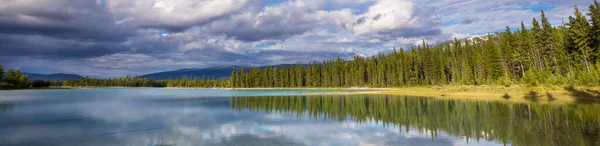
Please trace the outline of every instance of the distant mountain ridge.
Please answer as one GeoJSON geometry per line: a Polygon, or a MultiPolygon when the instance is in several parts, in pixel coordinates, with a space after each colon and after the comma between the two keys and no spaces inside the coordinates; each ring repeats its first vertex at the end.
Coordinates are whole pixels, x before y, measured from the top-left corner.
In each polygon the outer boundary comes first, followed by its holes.
{"type": "MultiPolygon", "coordinates": [[[[231,66],[214,66],[216,67],[200,68],[189,68],[170,71],[159,72],[140,76],[146,78],[163,80],[161,79],[177,79],[185,77],[190,78],[200,78],[204,77],[207,78],[224,79],[228,79],[231,75],[234,69],[239,69],[241,68],[245,70],[256,67],[231,66]]],[[[292,64],[283,64],[279,65],[265,66],[260,66],[260,68],[271,67],[285,65],[294,65],[292,64]]],[[[305,66],[307,65],[302,64],[305,66]]]]}
{"type": "Polygon", "coordinates": [[[27,73],[21,73],[28,76],[29,80],[48,80],[46,81],[55,80],[74,80],[83,78],[85,78],[81,76],[76,74],[66,74],[62,73],[48,74],[27,73]]]}
{"type": "Polygon", "coordinates": [[[158,80],[167,79],[176,79],[183,78],[184,76],[188,78],[196,78],[194,77],[200,78],[204,76],[206,78],[213,78],[217,79],[228,78],[231,74],[234,69],[237,69],[242,68],[246,69],[248,67],[232,66],[216,66],[218,67],[200,68],[190,68],[182,69],[171,71],[160,72],[139,76],[141,77],[153,79],[160,79],[158,80]]]}

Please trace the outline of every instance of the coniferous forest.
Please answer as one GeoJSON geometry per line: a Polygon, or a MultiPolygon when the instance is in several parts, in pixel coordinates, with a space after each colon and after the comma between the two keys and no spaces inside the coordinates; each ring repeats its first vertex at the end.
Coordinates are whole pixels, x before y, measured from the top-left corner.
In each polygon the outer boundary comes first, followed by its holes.
{"type": "Polygon", "coordinates": [[[122,78],[104,79],[86,78],[76,80],[68,80],[61,83],[62,86],[81,86],[104,87],[114,86],[123,87],[191,87],[199,87],[203,88],[216,87],[228,87],[229,85],[228,80],[215,79],[209,78],[190,78],[184,77],[180,79],[156,80],[146,78],[136,77],[128,77],[122,78]]]}
{"type": "Polygon", "coordinates": [[[409,48],[396,48],[391,52],[368,57],[356,56],[349,60],[345,60],[341,58],[321,61],[312,61],[307,64],[286,65],[235,70],[228,80],[203,78],[187,78],[164,80],[154,80],[136,77],[109,79],[98,79],[88,78],[62,82],[63,86],[115,86],[138,87],[222,87],[241,88],[264,87],[393,87],[439,85],[512,85],[516,84],[533,86],[544,85],[565,85],[596,86],[600,85],[600,4],[596,1],[589,6],[589,13],[584,14],[575,6],[573,14],[569,19],[558,26],[551,25],[543,10],[539,18],[533,18],[528,26],[522,21],[519,28],[512,28],[506,27],[505,31],[466,39],[456,39],[434,45],[429,44],[424,41],[421,45],[416,45],[409,48]]]}

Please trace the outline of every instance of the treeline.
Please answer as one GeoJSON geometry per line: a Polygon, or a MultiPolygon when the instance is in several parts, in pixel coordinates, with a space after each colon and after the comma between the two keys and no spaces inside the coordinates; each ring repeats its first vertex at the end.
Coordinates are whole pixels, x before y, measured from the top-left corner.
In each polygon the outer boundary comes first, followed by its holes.
{"type": "Polygon", "coordinates": [[[443,133],[471,140],[484,140],[501,142],[506,145],[538,145],[542,146],[555,145],[584,146],[600,144],[600,113],[595,111],[600,110],[600,106],[588,104],[584,105],[562,106],[535,103],[519,104],[500,102],[456,100],[443,100],[428,98],[420,98],[400,96],[376,95],[352,95],[348,96],[299,96],[267,97],[234,97],[230,99],[230,105],[232,109],[240,111],[260,112],[296,115],[300,118],[304,117],[344,121],[355,121],[359,123],[370,122],[380,123],[385,126],[403,128],[407,134],[410,130],[416,129],[419,133],[432,135],[432,141],[438,134],[443,133]]]}
{"type": "Polygon", "coordinates": [[[2,64],[0,64],[0,89],[19,89],[26,88],[30,86],[27,75],[21,75],[20,70],[10,69],[6,72],[5,73],[2,64]]]}
{"type": "Polygon", "coordinates": [[[126,87],[165,87],[166,82],[162,81],[154,80],[146,78],[134,77],[126,76],[128,77],[122,78],[114,78],[104,79],[90,78],[88,77],[76,80],[67,80],[63,82],[62,81],[62,86],[78,86],[101,87],[109,87],[113,86],[126,87]]]}
{"type": "Polygon", "coordinates": [[[381,53],[375,56],[369,57],[356,56],[350,61],[341,58],[319,62],[315,61],[309,62],[308,66],[300,65],[295,65],[237,70],[233,72],[230,79],[231,87],[239,88],[252,87],[342,87],[361,86],[386,87],[428,85],[474,85],[493,84],[506,85],[517,84],[538,85],[542,84],[563,85],[579,85],[596,86],[600,85],[600,5],[596,0],[589,8],[589,20],[575,7],[574,16],[569,17],[569,21],[557,27],[552,26],[545,15],[544,11],[541,12],[541,22],[533,17],[532,28],[527,28],[522,21],[520,29],[512,29],[507,26],[504,32],[466,39],[458,39],[432,46],[424,42],[407,50],[402,48],[387,54],[381,53]]]}
{"type": "Polygon", "coordinates": [[[214,79],[213,77],[209,78],[201,77],[203,78],[189,78],[185,76],[183,78],[179,79],[172,79],[166,80],[166,87],[181,87],[204,88],[225,87],[229,87],[229,82],[228,80],[218,79],[214,79]]]}
{"type": "Polygon", "coordinates": [[[15,89],[22,89],[32,87],[48,87],[52,84],[56,83],[56,81],[45,81],[41,80],[29,81],[29,79],[27,75],[21,74],[20,70],[18,69],[10,69],[6,72],[4,72],[4,69],[1,63],[0,66],[0,90],[15,89]]]}
{"type": "Polygon", "coordinates": [[[91,78],[87,77],[82,79],[74,80],[69,80],[62,82],[61,86],[74,86],[105,87],[112,87],[116,86],[121,87],[189,87],[200,88],[223,87],[228,87],[229,85],[227,80],[219,80],[211,78],[192,78],[184,77],[179,79],[155,80],[147,78],[137,77],[132,77],[128,76],[124,78],[101,79],[91,78]]]}

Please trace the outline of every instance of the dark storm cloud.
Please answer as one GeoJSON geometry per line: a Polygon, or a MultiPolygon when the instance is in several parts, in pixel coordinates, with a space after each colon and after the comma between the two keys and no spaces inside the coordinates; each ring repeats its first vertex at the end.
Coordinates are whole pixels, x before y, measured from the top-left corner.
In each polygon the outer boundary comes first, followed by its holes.
{"type": "Polygon", "coordinates": [[[44,1],[28,0],[10,1],[4,0],[0,6],[0,56],[31,56],[44,57],[50,59],[86,58],[127,51],[126,47],[121,44],[131,37],[136,35],[136,30],[126,25],[119,25],[114,22],[112,15],[105,10],[103,6],[99,5],[94,1],[86,0],[62,0],[44,1]]]}
{"type": "Polygon", "coordinates": [[[0,6],[0,33],[5,34],[17,34],[40,35],[65,39],[89,40],[118,42],[127,40],[126,38],[135,34],[130,27],[123,25],[116,25],[111,14],[105,10],[103,6],[99,5],[94,1],[86,0],[63,0],[43,1],[23,0],[21,1],[3,1],[4,5],[0,6]]]}
{"type": "Polygon", "coordinates": [[[118,43],[73,40],[57,39],[55,38],[37,35],[5,35],[0,37],[0,56],[37,56],[55,59],[84,58],[99,56],[115,53],[128,50],[124,46],[118,43]]]}

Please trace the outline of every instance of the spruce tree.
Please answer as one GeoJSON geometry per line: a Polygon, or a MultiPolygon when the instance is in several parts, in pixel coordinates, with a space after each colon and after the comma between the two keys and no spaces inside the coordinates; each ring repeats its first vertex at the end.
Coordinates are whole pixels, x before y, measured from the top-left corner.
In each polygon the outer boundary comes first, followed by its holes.
{"type": "Polygon", "coordinates": [[[4,77],[4,70],[2,64],[0,64],[0,82],[2,82],[4,77]]]}
{"type": "Polygon", "coordinates": [[[235,88],[237,87],[236,83],[238,79],[237,78],[237,72],[236,70],[238,69],[233,69],[233,71],[229,80],[230,84],[231,84],[231,88],[235,88]]]}
{"type": "Polygon", "coordinates": [[[4,81],[10,84],[15,85],[16,81],[18,80],[18,76],[16,74],[14,69],[9,69],[6,73],[5,78],[4,76],[4,81]]]}
{"type": "Polygon", "coordinates": [[[591,47],[590,48],[591,43],[590,42],[591,40],[589,36],[590,30],[591,29],[586,17],[580,12],[577,6],[574,7],[575,11],[574,13],[575,17],[570,17],[570,22],[569,22],[571,26],[569,35],[574,44],[574,48],[578,51],[578,57],[581,62],[585,67],[586,70],[590,71],[592,66],[591,65],[591,59],[593,51],[591,47]]]}
{"type": "Polygon", "coordinates": [[[589,6],[589,11],[588,15],[591,19],[591,28],[590,32],[591,46],[593,50],[594,57],[596,60],[600,59],[600,2],[599,4],[597,0],[594,0],[594,3],[589,6]]]}
{"type": "Polygon", "coordinates": [[[304,72],[304,68],[298,61],[296,64],[295,72],[296,70],[295,76],[296,74],[296,87],[303,87],[304,85],[305,76],[304,72]]]}
{"type": "Polygon", "coordinates": [[[17,88],[25,88],[29,87],[28,82],[28,76],[26,75],[19,75],[19,79],[17,84],[17,88]]]}
{"type": "Polygon", "coordinates": [[[558,74],[559,70],[556,47],[555,43],[556,39],[554,37],[553,33],[554,29],[550,23],[547,19],[543,10],[541,12],[542,24],[542,26],[543,30],[541,31],[540,44],[541,49],[543,53],[544,61],[545,59],[545,64],[549,69],[551,71],[558,74]]]}
{"type": "Polygon", "coordinates": [[[524,24],[524,22],[521,22],[521,30],[519,34],[518,50],[524,55],[523,60],[521,60],[523,64],[520,65],[521,72],[523,77],[525,77],[525,70],[529,68],[535,68],[535,64],[533,62],[533,54],[531,50],[532,47],[530,42],[531,38],[530,32],[527,29],[524,24]]]}
{"type": "MultiPolygon", "coordinates": [[[[514,39],[515,39],[511,31],[510,27],[506,26],[504,34],[502,34],[502,45],[501,58],[503,66],[504,74],[507,77],[509,77],[509,71],[511,75],[515,73],[516,68],[515,67],[518,62],[518,57],[521,57],[516,53],[516,48],[514,44],[514,39]]],[[[514,79],[514,74],[513,77],[514,79]]]]}
{"type": "Polygon", "coordinates": [[[533,18],[532,23],[531,35],[534,37],[530,40],[530,41],[532,48],[531,47],[533,62],[536,67],[537,71],[544,71],[545,67],[544,60],[544,58],[542,54],[542,49],[541,49],[544,45],[542,41],[545,36],[544,37],[543,31],[539,23],[536,19],[537,18],[533,18]]]}

